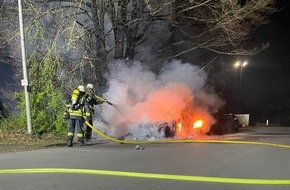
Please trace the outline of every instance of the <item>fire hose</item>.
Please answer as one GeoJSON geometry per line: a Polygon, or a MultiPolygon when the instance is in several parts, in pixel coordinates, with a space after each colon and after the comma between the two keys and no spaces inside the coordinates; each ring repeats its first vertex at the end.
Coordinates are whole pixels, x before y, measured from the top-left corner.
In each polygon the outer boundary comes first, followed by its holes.
{"type": "MultiPolygon", "coordinates": [[[[145,144],[164,143],[220,143],[227,144],[225,143],[232,144],[247,144],[258,145],[271,146],[283,148],[289,148],[290,150],[290,145],[280,144],[269,143],[261,142],[242,141],[234,140],[208,140],[210,139],[204,140],[206,139],[201,140],[195,139],[164,139],[145,141],[130,141],[118,139],[105,134],[91,125],[85,117],[84,116],[84,120],[88,127],[89,127],[97,134],[108,140],[122,144],[145,144]]],[[[128,117],[120,111],[116,105],[106,100],[105,102],[116,110],[121,114],[128,119],[128,117]]]]}
{"type": "Polygon", "coordinates": [[[122,144],[145,144],[164,143],[220,143],[227,144],[225,143],[234,144],[247,144],[258,145],[271,146],[283,148],[289,148],[290,150],[290,145],[281,144],[277,144],[261,142],[240,141],[234,140],[207,140],[187,139],[162,139],[158,140],[142,141],[130,141],[118,139],[105,134],[99,130],[93,127],[84,116],[84,120],[88,127],[89,127],[97,134],[111,141],[116,142],[122,144]]]}

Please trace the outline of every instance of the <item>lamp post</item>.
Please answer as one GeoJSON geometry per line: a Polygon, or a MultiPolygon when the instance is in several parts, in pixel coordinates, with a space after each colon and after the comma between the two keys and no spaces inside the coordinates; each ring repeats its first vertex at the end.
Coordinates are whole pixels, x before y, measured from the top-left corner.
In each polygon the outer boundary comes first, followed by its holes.
{"type": "Polygon", "coordinates": [[[30,134],[32,133],[31,114],[30,109],[30,105],[28,89],[28,78],[27,74],[26,57],[25,44],[24,35],[23,22],[22,5],[21,0],[18,0],[19,18],[20,36],[21,47],[22,57],[23,75],[23,80],[21,80],[22,86],[24,86],[25,99],[26,103],[26,108],[27,122],[27,126],[28,134],[30,134]]]}
{"type": "Polygon", "coordinates": [[[240,61],[236,61],[235,65],[234,65],[236,69],[240,69],[239,80],[239,97],[238,110],[239,114],[240,112],[240,103],[242,96],[242,83],[243,71],[243,67],[246,67],[248,63],[247,61],[242,62],[240,61]]]}

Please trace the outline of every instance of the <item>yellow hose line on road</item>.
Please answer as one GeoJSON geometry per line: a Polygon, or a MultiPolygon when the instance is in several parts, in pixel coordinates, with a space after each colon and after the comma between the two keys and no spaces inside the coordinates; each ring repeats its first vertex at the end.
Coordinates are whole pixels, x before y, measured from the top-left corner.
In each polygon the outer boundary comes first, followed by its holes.
{"type": "Polygon", "coordinates": [[[263,179],[243,178],[239,178],[217,177],[197,176],[185,175],[161,174],[153,173],[129,172],[121,171],[96,170],[88,169],[79,169],[57,168],[28,168],[26,169],[4,169],[0,170],[0,174],[25,174],[48,173],[63,173],[91,175],[100,175],[113,176],[128,177],[143,178],[152,179],[173,180],[184,181],[199,182],[222,183],[238,184],[259,185],[290,185],[290,179],[263,179]]]}
{"type": "Polygon", "coordinates": [[[163,140],[157,140],[151,141],[153,140],[147,141],[129,141],[117,139],[113,137],[107,135],[103,133],[95,128],[86,120],[85,121],[85,122],[94,132],[103,137],[114,142],[120,143],[123,144],[150,144],[157,143],[222,143],[237,144],[241,144],[260,145],[271,146],[275,147],[286,148],[290,148],[290,145],[278,144],[269,143],[261,142],[256,142],[242,141],[224,140],[194,140],[190,139],[178,140],[173,139],[163,140]]]}

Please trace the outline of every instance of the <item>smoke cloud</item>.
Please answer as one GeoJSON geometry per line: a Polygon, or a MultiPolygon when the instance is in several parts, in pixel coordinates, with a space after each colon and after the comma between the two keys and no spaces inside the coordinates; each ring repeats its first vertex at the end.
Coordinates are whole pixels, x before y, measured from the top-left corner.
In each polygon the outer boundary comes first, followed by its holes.
{"type": "MultiPolygon", "coordinates": [[[[213,110],[217,109],[223,105],[223,101],[216,96],[213,92],[205,91],[204,89],[207,78],[207,74],[197,66],[187,63],[183,63],[178,60],[174,60],[166,64],[158,75],[154,73],[145,67],[139,62],[134,62],[132,66],[128,66],[125,62],[120,61],[113,66],[108,77],[109,83],[109,90],[102,96],[114,104],[114,107],[104,104],[97,106],[99,115],[94,121],[94,126],[99,129],[112,136],[120,138],[125,136],[129,133],[134,136],[154,135],[157,129],[149,132],[144,126],[156,126],[155,123],[169,121],[180,121],[192,125],[195,120],[201,119],[205,121],[202,129],[205,134],[214,122],[214,120],[210,113],[213,110]]],[[[183,130],[178,133],[177,138],[190,138],[192,131],[188,130],[183,130]]]]}

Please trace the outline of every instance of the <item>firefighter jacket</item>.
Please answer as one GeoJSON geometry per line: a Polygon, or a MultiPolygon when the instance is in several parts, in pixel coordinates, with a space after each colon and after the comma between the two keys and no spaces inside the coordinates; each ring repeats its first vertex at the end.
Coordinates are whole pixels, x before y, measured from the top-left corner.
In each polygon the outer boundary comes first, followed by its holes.
{"type": "Polygon", "coordinates": [[[84,112],[86,117],[91,117],[93,115],[94,111],[94,105],[102,104],[103,103],[107,101],[103,98],[96,95],[92,92],[93,93],[86,93],[85,97],[86,105],[85,104],[84,109],[83,113],[84,112]]]}
{"type": "Polygon", "coordinates": [[[71,96],[71,105],[69,109],[70,120],[71,119],[82,119],[83,115],[83,108],[85,104],[85,98],[84,94],[81,93],[78,89],[74,89],[74,90],[71,96]]]}

